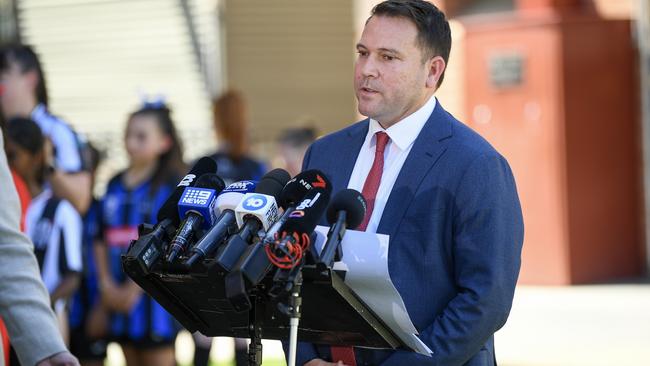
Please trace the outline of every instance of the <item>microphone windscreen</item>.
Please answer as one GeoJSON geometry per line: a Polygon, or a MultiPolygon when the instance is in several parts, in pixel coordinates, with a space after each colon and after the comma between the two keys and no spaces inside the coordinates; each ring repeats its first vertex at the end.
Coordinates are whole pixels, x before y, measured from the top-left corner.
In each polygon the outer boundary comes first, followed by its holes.
{"type": "Polygon", "coordinates": [[[280,196],[283,189],[286,184],[290,179],[290,175],[286,170],[282,169],[274,169],[264,175],[257,184],[254,192],[275,197],[276,202],[279,201],[280,196]]]}
{"type": "Polygon", "coordinates": [[[282,231],[289,233],[301,233],[311,234],[314,230],[326,210],[330,197],[330,192],[326,189],[315,188],[310,190],[304,198],[289,215],[288,218],[283,226],[282,231]]]}
{"type": "Polygon", "coordinates": [[[285,186],[280,197],[280,203],[282,207],[286,208],[297,205],[301,201],[302,201],[309,191],[314,188],[322,189],[331,193],[331,183],[324,173],[318,170],[313,169],[301,172],[288,182],[285,186]]]}
{"type": "Polygon", "coordinates": [[[213,189],[218,193],[222,191],[225,187],[225,183],[217,174],[213,173],[208,173],[200,176],[197,181],[195,187],[202,188],[213,189]]]}
{"type": "Polygon", "coordinates": [[[180,199],[186,187],[193,187],[196,183],[196,178],[208,173],[217,173],[217,164],[215,160],[209,157],[201,157],[188,173],[180,182],[161,207],[158,212],[157,217],[158,223],[166,219],[171,219],[173,226],[178,226],[180,219],[178,215],[177,206],[180,199]]]}
{"type": "Polygon", "coordinates": [[[327,210],[327,219],[331,226],[337,219],[337,215],[339,211],[346,211],[346,228],[354,229],[360,225],[364,218],[367,206],[366,201],[362,194],[356,190],[352,189],[345,189],[338,192],[333,198],[327,210]]]}

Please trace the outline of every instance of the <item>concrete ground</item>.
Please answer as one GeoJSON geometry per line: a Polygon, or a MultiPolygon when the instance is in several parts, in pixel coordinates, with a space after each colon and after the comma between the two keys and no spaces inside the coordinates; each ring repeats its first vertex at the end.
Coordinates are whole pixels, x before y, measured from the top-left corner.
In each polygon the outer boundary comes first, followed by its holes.
{"type": "MultiPolygon", "coordinates": [[[[601,285],[558,287],[518,286],[508,323],[496,334],[496,350],[499,366],[637,366],[650,365],[650,284],[617,284],[613,285],[601,285]]],[[[233,356],[231,340],[218,337],[213,348],[213,358],[220,366],[233,356]]],[[[190,365],[193,347],[188,334],[182,334],[177,341],[178,358],[181,365],[190,365]]],[[[282,358],[282,350],[277,342],[267,341],[264,348],[265,364],[280,364],[276,361],[282,358]]],[[[123,365],[119,350],[112,347],[107,365],[123,365]]]]}
{"type": "Polygon", "coordinates": [[[500,366],[581,366],[623,366],[650,365],[650,284],[618,284],[562,287],[539,287],[521,286],[517,288],[512,310],[508,322],[496,335],[496,353],[500,366]]]}

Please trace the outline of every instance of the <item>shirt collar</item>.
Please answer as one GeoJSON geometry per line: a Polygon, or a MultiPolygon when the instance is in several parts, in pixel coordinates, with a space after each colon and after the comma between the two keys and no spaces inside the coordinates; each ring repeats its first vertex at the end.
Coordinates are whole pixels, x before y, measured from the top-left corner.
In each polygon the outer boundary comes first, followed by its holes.
{"type": "Polygon", "coordinates": [[[412,145],[429,118],[437,104],[436,97],[432,95],[429,100],[419,109],[413,113],[389,127],[388,129],[384,129],[376,120],[370,119],[368,135],[371,139],[377,132],[383,131],[387,133],[390,139],[399,149],[403,151],[407,149],[412,145]]]}

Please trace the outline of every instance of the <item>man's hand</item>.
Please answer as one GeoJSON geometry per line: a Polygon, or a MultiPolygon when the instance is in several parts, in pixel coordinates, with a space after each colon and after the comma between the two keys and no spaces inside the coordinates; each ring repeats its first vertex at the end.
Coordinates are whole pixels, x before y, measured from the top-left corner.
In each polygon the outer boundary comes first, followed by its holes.
{"type": "Polygon", "coordinates": [[[39,362],[36,366],[80,366],[78,360],[71,354],[67,351],[59,353],[45,359],[39,362]]]}
{"type": "Polygon", "coordinates": [[[342,361],[338,361],[337,363],[328,362],[321,359],[314,359],[304,364],[304,366],[347,366],[342,361]]]}

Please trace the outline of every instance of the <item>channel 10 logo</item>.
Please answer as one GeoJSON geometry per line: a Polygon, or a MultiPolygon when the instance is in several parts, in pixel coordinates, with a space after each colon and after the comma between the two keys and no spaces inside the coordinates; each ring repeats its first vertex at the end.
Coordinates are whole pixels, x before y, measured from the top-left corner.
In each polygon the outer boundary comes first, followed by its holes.
{"type": "Polygon", "coordinates": [[[246,198],[243,203],[242,207],[246,210],[251,211],[255,211],[260,209],[266,206],[268,201],[266,197],[263,195],[257,194],[253,194],[246,198]]]}

